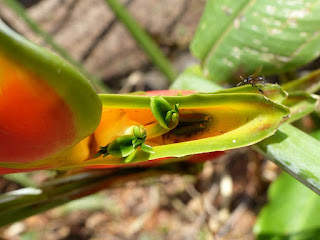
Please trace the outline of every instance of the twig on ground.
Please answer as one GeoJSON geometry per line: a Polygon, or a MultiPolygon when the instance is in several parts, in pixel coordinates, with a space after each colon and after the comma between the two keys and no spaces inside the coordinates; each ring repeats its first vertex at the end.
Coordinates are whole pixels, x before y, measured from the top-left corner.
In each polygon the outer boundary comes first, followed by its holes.
{"type": "Polygon", "coordinates": [[[126,93],[131,92],[135,85],[136,86],[140,89],[136,89],[139,91],[141,88],[141,92],[143,90],[144,86],[144,82],[142,74],[140,71],[135,71],[137,72],[134,72],[128,77],[126,82],[122,88],[120,89],[119,93],[126,93]]]}
{"type": "Polygon", "coordinates": [[[251,202],[251,197],[250,199],[247,195],[241,202],[238,206],[232,213],[225,223],[219,230],[216,235],[218,239],[223,237],[227,234],[229,233],[236,223],[238,221],[248,208],[251,202]]]}

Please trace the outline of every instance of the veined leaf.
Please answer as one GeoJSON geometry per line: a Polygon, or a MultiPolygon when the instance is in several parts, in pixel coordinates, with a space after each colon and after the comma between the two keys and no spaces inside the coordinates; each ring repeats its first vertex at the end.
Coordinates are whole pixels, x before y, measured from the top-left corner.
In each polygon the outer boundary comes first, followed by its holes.
{"type": "Polygon", "coordinates": [[[320,177],[319,157],[320,141],[319,141],[307,134],[288,124],[283,124],[274,135],[262,141],[255,145],[256,149],[269,158],[282,168],[304,184],[320,195],[320,177]]]}
{"type": "Polygon", "coordinates": [[[258,217],[254,230],[258,240],[268,240],[275,239],[296,240],[319,239],[320,227],[320,217],[319,213],[320,209],[320,197],[298,181],[286,173],[282,173],[278,179],[273,183],[269,189],[268,194],[270,202],[263,208],[258,217]]]}
{"type": "Polygon", "coordinates": [[[263,74],[272,74],[287,71],[303,65],[309,62],[319,56],[320,50],[320,33],[319,29],[320,21],[320,2],[315,0],[304,0],[300,1],[284,0],[280,1],[276,0],[241,0],[237,1],[229,0],[224,1],[208,0],[205,10],[192,43],[191,48],[193,54],[201,60],[204,73],[216,82],[220,82],[229,78],[238,68],[247,74],[252,74],[257,69],[263,65],[263,74]]]}
{"type": "Polygon", "coordinates": [[[186,69],[182,74],[180,74],[170,87],[170,89],[183,90],[190,90],[202,92],[213,92],[224,89],[220,85],[212,83],[203,76],[202,71],[198,65],[196,65],[186,69]]]}

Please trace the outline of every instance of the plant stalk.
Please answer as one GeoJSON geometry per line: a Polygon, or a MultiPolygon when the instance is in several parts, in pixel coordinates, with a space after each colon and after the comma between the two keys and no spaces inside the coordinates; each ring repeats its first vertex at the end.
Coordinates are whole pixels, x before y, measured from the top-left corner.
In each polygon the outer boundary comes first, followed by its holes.
{"type": "Polygon", "coordinates": [[[117,0],[105,0],[116,16],[124,25],[129,32],[139,45],[145,52],[149,57],[158,69],[166,76],[170,83],[174,81],[177,75],[175,71],[170,62],[159,48],[158,46],[146,32],[131,15],[127,9],[117,0]]]}
{"type": "Polygon", "coordinates": [[[200,169],[196,167],[194,163],[184,163],[183,165],[178,163],[172,163],[149,168],[140,167],[102,170],[89,170],[75,173],[71,175],[64,176],[45,183],[38,188],[25,188],[0,195],[0,227],[4,226],[50,209],[79,198],[90,195],[104,189],[120,186],[129,181],[135,181],[147,178],[153,178],[158,177],[164,174],[196,174],[200,169]]]}

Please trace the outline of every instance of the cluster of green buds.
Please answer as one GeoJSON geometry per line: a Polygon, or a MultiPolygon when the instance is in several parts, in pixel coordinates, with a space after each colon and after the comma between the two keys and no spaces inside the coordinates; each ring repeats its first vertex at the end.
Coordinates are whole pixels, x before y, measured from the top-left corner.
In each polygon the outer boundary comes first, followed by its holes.
{"type": "Polygon", "coordinates": [[[111,155],[115,157],[121,157],[126,158],[135,152],[135,150],[139,147],[141,147],[141,150],[148,153],[152,153],[154,152],[151,146],[145,144],[146,136],[147,136],[145,127],[143,126],[133,126],[128,130],[132,132],[132,134],[130,134],[118,137],[109,144],[105,146],[100,147],[100,149],[95,156],[96,157],[103,155],[103,157],[105,157],[109,155],[111,155]]]}
{"type": "Polygon", "coordinates": [[[164,98],[160,96],[155,97],[151,97],[150,102],[150,108],[152,113],[156,120],[156,122],[145,126],[133,126],[126,130],[127,134],[122,136],[118,137],[110,143],[105,146],[100,146],[100,149],[95,156],[96,157],[103,155],[103,157],[110,155],[116,157],[120,157],[125,158],[125,162],[130,162],[136,151],[140,147],[141,150],[147,153],[154,153],[153,148],[145,143],[147,136],[150,139],[164,134],[175,128],[179,122],[179,104],[175,104],[173,108],[164,98]]]}
{"type": "Polygon", "coordinates": [[[164,98],[160,96],[155,96],[157,97],[152,97],[150,103],[150,108],[153,115],[157,121],[161,126],[162,127],[166,129],[170,129],[170,130],[174,128],[178,125],[179,121],[179,108],[178,110],[179,105],[177,104],[175,105],[173,109],[172,108],[172,107],[164,98]]]}

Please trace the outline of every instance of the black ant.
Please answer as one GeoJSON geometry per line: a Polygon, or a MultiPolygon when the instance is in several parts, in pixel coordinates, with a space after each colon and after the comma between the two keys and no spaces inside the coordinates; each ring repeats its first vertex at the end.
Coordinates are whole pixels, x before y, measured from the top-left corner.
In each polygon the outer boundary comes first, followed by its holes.
{"type": "Polygon", "coordinates": [[[239,86],[242,84],[251,84],[252,86],[257,88],[262,94],[264,93],[262,89],[259,88],[256,84],[256,83],[260,83],[264,84],[265,78],[264,76],[260,75],[259,74],[261,70],[261,68],[259,68],[256,72],[248,77],[244,78],[241,75],[240,77],[242,81],[236,85],[239,86]]]}

